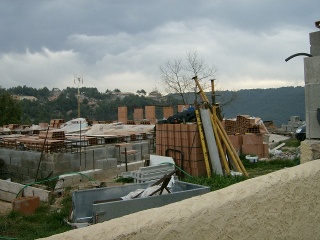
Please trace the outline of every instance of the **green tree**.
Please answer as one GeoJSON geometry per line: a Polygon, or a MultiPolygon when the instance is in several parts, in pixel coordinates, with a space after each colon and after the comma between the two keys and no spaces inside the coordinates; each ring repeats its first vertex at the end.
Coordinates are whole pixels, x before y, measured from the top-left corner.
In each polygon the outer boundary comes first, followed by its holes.
{"type": "Polygon", "coordinates": [[[144,95],[145,96],[147,94],[145,90],[143,89],[139,90],[137,92],[138,95],[144,95]]]}
{"type": "Polygon", "coordinates": [[[22,110],[21,112],[21,107],[18,101],[13,99],[9,94],[9,93],[5,91],[1,91],[0,96],[0,125],[13,124],[20,124],[21,120],[22,110]]]}

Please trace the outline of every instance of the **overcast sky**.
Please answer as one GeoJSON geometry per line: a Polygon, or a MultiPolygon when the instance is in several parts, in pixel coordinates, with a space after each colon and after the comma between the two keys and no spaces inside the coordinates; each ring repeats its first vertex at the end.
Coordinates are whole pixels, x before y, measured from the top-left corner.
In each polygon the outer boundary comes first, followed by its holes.
{"type": "Polygon", "coordinates": [[[217,67],[218,89],[231,90],[258,88],[276,88],[284,86],[304,86],[303,57],[297,57],[287,62],[284,60],[289,56],[298,52],[310,53],[309,33],[320,30],[314,27],[314,22],[320,19],[320,0],[314,0],[216,0],[212,1],[206,0],[86,0],[0,0],[0,86],[4,88],[23,86],[38,88],[48,87],[50,90],[55,87],[62,89],[69,87],[77,87],[73,80],[75,76],[83,76],[83,87],[95,87],[101,92],[117,88],[124,92],[128,91],[133,92],[143,89],[147,92],[157,89],[161,91],[159,67],[169,60],[186,57],[186,51],[195,51],[206,61],[207,65],[217,67]]]}

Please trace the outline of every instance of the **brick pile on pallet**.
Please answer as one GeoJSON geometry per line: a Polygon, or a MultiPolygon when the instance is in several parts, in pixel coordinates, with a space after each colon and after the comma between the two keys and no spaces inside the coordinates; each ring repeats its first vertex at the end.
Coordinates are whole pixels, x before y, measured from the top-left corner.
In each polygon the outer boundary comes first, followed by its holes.
{"type": "Polygon", "coordinates": [[[260,118],[254,118],[247,115],[239,115],[236,119],[228,120],[224,120],[225,129],[234,147],[239,154],[254,155],[258,156],[260,158],[269,158],[269,148],[268,143],[264,142],[264,134],[268,132],[266,128],[260,118]]]}
{"type": "Polygon", "coordinates": [[[177,166],[180,167],[182,166],[182,154],[183,156],[183,169],[189,174],[193,176],[206,176],[207,174],[205,166],[203,153],[199,135],[198,128],[196,123],[186,124],[156,124],[156,154],[158,155],[165,156],[167,151],[167,155],[173,158],[177,166]],[[173,151],[172,149],[176,150],[178,151],[173,151]]]}
{"type": "Polygon", "coordinates": [[[228,119],[224,120],[224,123],[225,129],[228,135],[241,134],[249,133],[262,134],[267,133],[266,127],[265,127],[260,118],[254,118],[247,115],[239,115],[234,119],[228,119]]]}

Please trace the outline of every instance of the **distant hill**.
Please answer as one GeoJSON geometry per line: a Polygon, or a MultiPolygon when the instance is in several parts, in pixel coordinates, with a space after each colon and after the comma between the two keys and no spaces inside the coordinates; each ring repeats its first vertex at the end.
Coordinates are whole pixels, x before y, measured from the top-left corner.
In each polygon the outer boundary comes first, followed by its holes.
{"type": "MultiPolygon", "coordinates": [[[[229,106],[225,106],[223,109],[224,117],[228,118],[232,118],[238,115],[249,115],[262,118],[263,121],[273,121],[275,125],[279,127],[283,124],[287,124],[291,116],[299,116],[301,120],[305,120],[305,96],[304,87],[281,87],[283,88],[265,89],[261,89],[241,90],[236,92],[236,100],[229,106]]],[[[231,91],[223,91],[219,93],[223,98],[227,98],[231,96],[231,91]]]]}
{"type": "MultiPolygon", "coordinates": [[[[233,118],[239,115],[249,115],[259,117],[264,121],[273,121],[275,125],[279,127],[283,124],[287,124],[291,116],[299,116],[301,120],[305,120],[305,100],[304,87],[281,87],[283,88],[256,89],[233,91],[220,91],[216,92],[216,102],[220,102],[223,107],[223,114],[225,118],[233,118]],[[224,104],[231,99],[234,100],[229,104],[224,104]]],[[[58,89],[49,90],[48,88],[36,89],[24,86],[19,86],[6,90],[0,88],[1,91],[8,91],[9,95],[29,96],[33,96],[38,100],[32,101],[25,99],[20,100],[22,110],[21,123],[25,124],[45,122],[58,118],[67,119],[71,119],[77,117],[77,88],[68,88],[61,91],[58,89]]],[[[162,112],[160,106],[176,106],[182,103],[181,98],[178,94],[171,94],[158,98],[152,98],[133,93],[125,96],[115,96],[110,90],[103,93],[99,92],[97,88],[84,88],[80,88],[82,102],[81,103],[81,116],[94,120],[113,120],[117,119],[117,114],[118,106],[128,106],[128,119],[132,118],[134,108],[152,105],[156,105],[156,115],[158,119],[163,118],[162,112]]],[[[185,95],[188,103],[193,104],[195,99],[195,93],[189,93],[185,95]]],[[[207,95],[210,100],[212,95],[209,91],[207,95]]]]}

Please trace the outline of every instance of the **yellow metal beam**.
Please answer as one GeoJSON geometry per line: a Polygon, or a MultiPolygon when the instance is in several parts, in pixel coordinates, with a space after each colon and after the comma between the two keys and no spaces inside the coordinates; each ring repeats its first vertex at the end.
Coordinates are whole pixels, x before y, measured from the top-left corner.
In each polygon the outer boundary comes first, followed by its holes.
{"type": "Polygon", "coordinates": [[[201,143],[204,157],[206,169],[208,178],[211,177],[211,169],[209,161],[209,157],[206,144],[204,133],[200,116],[199,111],[198,109],[195,109],[196,119],[197,117],[197,122],[200,138],[201,143]]]}
{"type": "Polygon", "coordinates": [[[215,115],[211,114],[210,113],[210,118],[214,132],[215,138],[220,155],[221,161],[225,170],[225,171],[229,176],[230,172],[230,169],[227,162],[226,158],[225,153],[222,147],[220,138],[219,137],[217,129],[217,124],[216,126],[215,120],[213,116],[215,115]]]}

